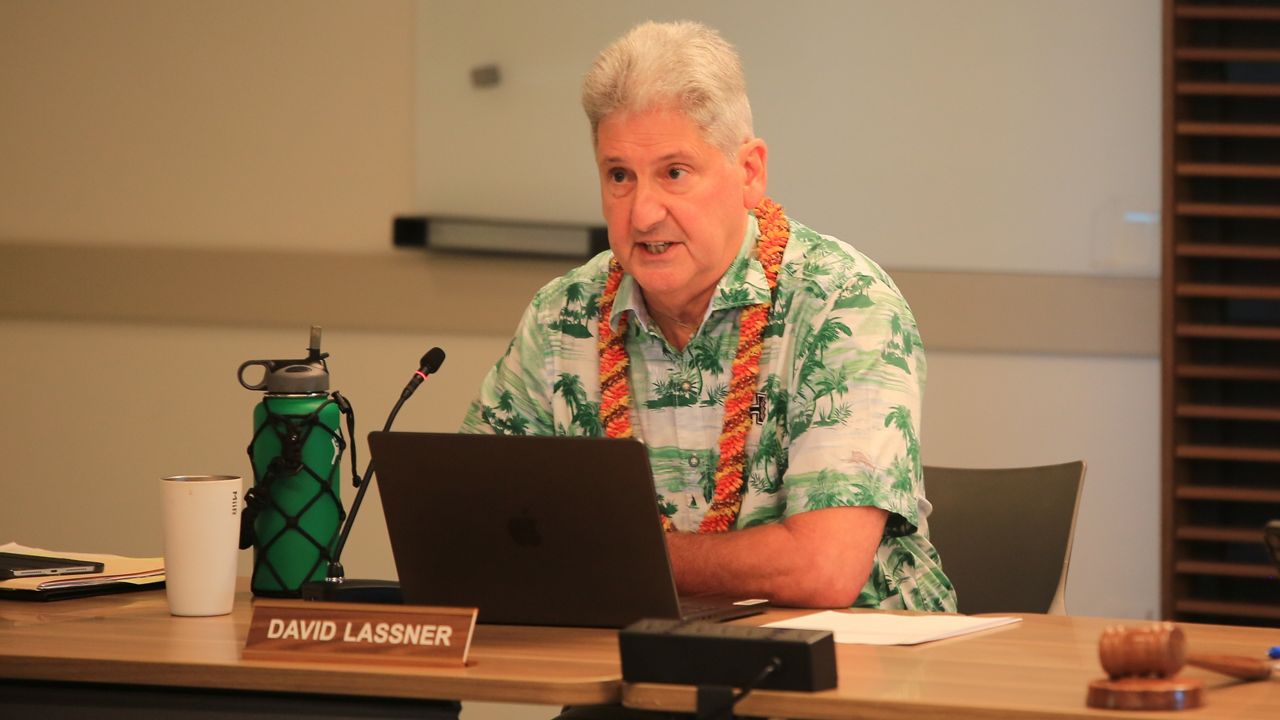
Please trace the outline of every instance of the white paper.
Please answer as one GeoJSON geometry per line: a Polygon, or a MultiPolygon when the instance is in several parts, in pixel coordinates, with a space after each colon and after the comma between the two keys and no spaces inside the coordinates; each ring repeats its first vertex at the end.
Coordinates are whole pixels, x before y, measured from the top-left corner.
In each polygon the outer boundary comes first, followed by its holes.
{"type": "Polygon", "coordinates": [[[854,613],[834,611],[825,611],[767,624],[766,627],[833,631],[835,643],[879,645],[912,645],[966,634],[1019,622],[1020,617],[980,617],[940,614],[905,615],[869,612],[854,613]]]}

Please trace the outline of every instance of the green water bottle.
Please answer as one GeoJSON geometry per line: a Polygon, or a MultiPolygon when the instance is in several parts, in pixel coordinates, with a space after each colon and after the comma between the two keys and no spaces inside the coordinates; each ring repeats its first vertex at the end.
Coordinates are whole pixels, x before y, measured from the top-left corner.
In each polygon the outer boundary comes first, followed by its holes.
{"type": "Polygon", "coordinates": [[[254,595],[270,597],[299,597],[302,583],[323,579],[344,517],[340,494],[340,463],[346,446],[340,423],[346,402],[339,393],[329,394],[328,354],[320,352],[320,327],[312,327],[308,357],[290,360],[250,360],[239,366],[238,379],[243,388],[265,392],[253,415],[253,437],[248,448],[255,483],[246,495],[246,509],[242,517],[241,548],[254,547],[254,559],[251,586],[254,595]],[[246,381],[245,370],[257,366],[263,367],[263,378],[257,383],[246,381]]]}

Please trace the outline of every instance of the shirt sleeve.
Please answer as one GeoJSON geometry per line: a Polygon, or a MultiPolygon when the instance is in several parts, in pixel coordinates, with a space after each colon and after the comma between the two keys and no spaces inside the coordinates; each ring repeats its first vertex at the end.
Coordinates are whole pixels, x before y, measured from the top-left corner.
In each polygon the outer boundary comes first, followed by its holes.
{"type": "Polygon", "coordinates": [[[546,364],[548,356],[547,350],[546,323],[541,322],[539,296],[535,298],[525,312],[506,351],[489,372],[482,383],[478,396],[471,404],[464,418],[460,433],[520,435],[554,435],[551,390],[546,364]]]}
{"type": "Polygon", "coordinates": [[[796,391],[789,408],[791,433],[789,464],[783,483],[787,515],[833,506],[875,506],[890,512],[885,532],[890,537],[913,534],[918,527],[923,489],[919,434],[925,366],[923,350],[913,314],[891,280],[877,267],[856,273],[829,297],[825,312],[813,320],[796,361],[796,391]]]}

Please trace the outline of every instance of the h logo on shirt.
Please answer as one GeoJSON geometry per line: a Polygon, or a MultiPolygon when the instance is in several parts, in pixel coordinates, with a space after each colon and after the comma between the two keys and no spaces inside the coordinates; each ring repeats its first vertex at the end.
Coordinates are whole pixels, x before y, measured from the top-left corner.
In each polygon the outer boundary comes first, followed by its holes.
{"type": "Polygon", "coordinates": [[[757,425],[763,425],[766,413],[767,403],[767,399],[765,393],[755,393],[753,404],[748,408],[753,421],[757,425]]]}

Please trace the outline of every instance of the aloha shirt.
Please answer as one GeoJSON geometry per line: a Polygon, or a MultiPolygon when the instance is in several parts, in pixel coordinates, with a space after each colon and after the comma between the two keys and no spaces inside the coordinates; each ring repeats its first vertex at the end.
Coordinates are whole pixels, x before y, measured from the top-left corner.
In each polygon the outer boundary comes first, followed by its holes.
{"type": "MultiPolygon", "coordinates": [[[[888,275],[873,261],[842,242],[790,220],[791,238],[784,253],[769,323],[765,328],[758,389],[747,439],[746,485],[736,529],[777,522],[793,514],[835,506],[876,506],[890,513],[869,576],[853,606],[955,612],[955,595],[929,537],[918,432],[926,365],[918,329],[910,308],[888,275]]],[[[622,314],[629,314],[626,344],[630,359],[633,432],[647,446],[660,510],[679,531],[696,531],[712,497],[719,439],[742,307],[770,301],[770,289],[755,250],[759,230],[751,216],[740,252],[718,284],[704,321],[682,352],[671,347],[649,316],[633,277],[623,276],[609,321],[615,329],[622,314]]],[[[599,416],[600,391],[596,331],[611,252],[606,251],[540,289],[528,307],[507,350],[487,376],[464,421],[462,432],[543,435],[604,436],[599,416]]]]}

